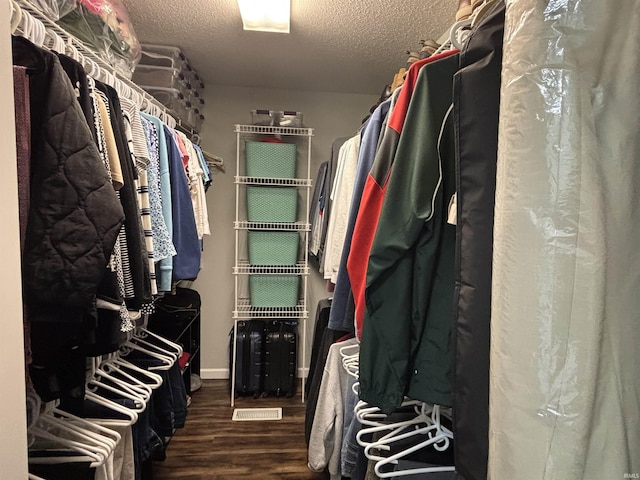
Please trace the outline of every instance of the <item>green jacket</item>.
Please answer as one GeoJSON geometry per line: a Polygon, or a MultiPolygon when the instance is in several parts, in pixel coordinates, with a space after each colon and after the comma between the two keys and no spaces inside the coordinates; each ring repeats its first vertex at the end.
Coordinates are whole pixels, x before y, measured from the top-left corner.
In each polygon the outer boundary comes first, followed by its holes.
{"type": "Polygon", "coordinates": [[[451,339],[453,307],[455,226],[447,223],[447,212],[450,200],[455,191],[455,152],[451,108],[453,75],[458,70],[459,56],[453,55],[424,66],[421,71],[411,100],[388,182],[368,265],[365,296],[366,306],[360,350],[360,398],[389,412],[399,406],[405,395],[413,399],[444,405],[451,405],[452,343],[451,339]]]}

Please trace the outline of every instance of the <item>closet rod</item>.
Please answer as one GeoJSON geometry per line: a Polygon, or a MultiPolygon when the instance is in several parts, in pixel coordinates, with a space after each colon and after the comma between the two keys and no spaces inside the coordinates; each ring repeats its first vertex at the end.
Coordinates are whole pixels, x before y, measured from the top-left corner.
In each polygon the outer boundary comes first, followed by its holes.
{"type": "MultiPolygon", "coordinates": [[[[27,12],[36,20],[40,21],[52,38],[59,37],[65,42],[65,47],[69,46],[79,54],[79,60],[88,71],[96,75],[95,68],[107,73],[101,80],[115,88],[119,95],[136,102],[141,109],[146,110],[153,114],[159,112],[167,124],[173,128],[180,127],[181,130],[190,135],[198,135],[197,131],[182,123],[180,119],[150,94],[117,71],[82,41],[64,29],[47,16],[35,5],[28,0],[10,0],[14,8],[19,9],[23,12],[27,12]],[[127,89],[133,91],[136,95],[127,95],[127,89]],[[138,97],[140,101],[131,96],[138,97]]],[[[23,20],[17,28],[21,28],[23,20]]]]}

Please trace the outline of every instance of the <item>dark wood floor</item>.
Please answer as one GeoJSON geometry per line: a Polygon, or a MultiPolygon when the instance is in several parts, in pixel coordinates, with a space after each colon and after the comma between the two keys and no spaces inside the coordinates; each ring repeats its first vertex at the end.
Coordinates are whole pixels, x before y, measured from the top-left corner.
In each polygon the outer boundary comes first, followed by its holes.
{"type": "Polygon", "coordinates": [[[301,403],[299,394],[290,399],[280,398],[259,398],[243,397],[236,400],[236,408],[265,407],[283,407],[283,419],[279,421],[260,421],[240,422],[232,421],[233,408],[229,406],[227,380],[206,380],[200,390],[194,393],[185,428],[177,431],[167,448],[167,460],[153,463],[153,480],[231,480],[252,478],[256,480],[327,480],[329,475],[313,473],[307,468],[307,451],[304,436],[305,405],[301,403]]]}

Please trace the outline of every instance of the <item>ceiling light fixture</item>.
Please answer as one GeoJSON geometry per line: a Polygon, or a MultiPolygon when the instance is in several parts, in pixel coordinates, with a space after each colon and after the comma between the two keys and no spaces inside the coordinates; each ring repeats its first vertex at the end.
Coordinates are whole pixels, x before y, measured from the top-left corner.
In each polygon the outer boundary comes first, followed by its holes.
{"type": "Polygon", "coordinates": [[[243,22],[243,30],[249,30],[282,33],[290,33],[290,0],[238,0],[239,7],[243,22]]]}

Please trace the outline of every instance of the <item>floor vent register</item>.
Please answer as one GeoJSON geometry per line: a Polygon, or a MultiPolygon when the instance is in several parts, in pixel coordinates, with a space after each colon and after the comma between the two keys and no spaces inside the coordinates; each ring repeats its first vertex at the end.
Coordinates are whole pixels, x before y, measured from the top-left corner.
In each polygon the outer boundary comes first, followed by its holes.
{"type": "Polygon", "coordinates": [[[234,421],[257,421],[280,420],[282,419],[282,407],[277,408],[235,408],[232,419],[234,421]]]}

